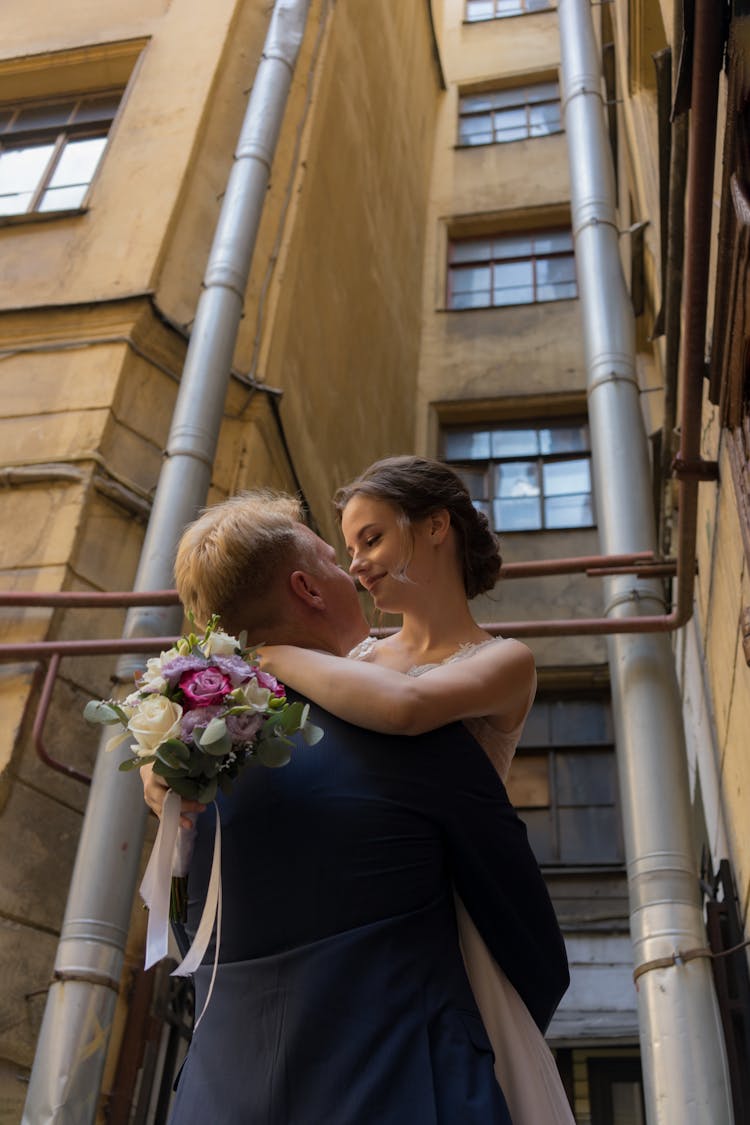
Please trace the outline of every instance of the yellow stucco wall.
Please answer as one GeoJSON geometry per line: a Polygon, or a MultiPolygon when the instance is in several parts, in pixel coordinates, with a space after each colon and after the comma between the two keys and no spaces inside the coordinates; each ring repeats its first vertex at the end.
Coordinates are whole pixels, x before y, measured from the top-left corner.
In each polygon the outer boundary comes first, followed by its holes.
{"type": "MultiPolygon", "coordinates": [[[[423,330],[417,395],[416,446],[430,455],[437,455],[440,424],[524,417],[524,401],[530,418],[554,415],[562,399],[577,398],[579,412],[585,413],[585,371],[577,300],[458,312],[446,310],[446,264],[449,237],[477,235],[492,229],[520,230],[569,224],[569,179],[565,133],[507,143],[470,147],[457,146],[459,95],[488,83],[519,85],[558,78],[559,46],[556,11],[544,12],[514,18],[465,23],[463,0],[445,0],[437,25],[447,89],[440,102],[428,213],[424,276],[423,330]],[[478,404],[471,418],[466,417],[466,404],[478,404]]],[[[596,581],[576,576],[501,583],[490,597],[479,598],[472,609],[482,622],[599,615],[602,593],[596,581]]],[[[503,558],[509,562],[598,552],[596,531],[503,535],[503,558]]],[[[589,638],[531,639],[539,666],[600,663],[606,659],[604,641],[589,638]]]]}
{"type": "MultiPolygon", "coordinates": [[[[271,10],[262,0],[127,0],[78,0],[57,10],[40,1],[7,0],[0,56],[0,100],[52,96],[130,81],[83,214],[0,223],[0,474],[0,517],[15,530],[0,545],[0,581],[4,589],[128,589],[132,584],[222,192],[271,10]]],[[[298,477],[322,531],[335,534],[328,501],[335,488],[375,457],[412,446],[421,307],[424,229],[439,81],[426,2],[332,4],[313,0],[266,201],[235,359],[235,369],[261,381],[259,390],[240,377],[230,382],[209,501],[256,484],[295,490],[298,477]],[[278,422],[262,384],[282,393],[278,422]]],[[[0,990],[0,1122],[17,1121],[24,1090],[16,1078],[31,1062],[85,802],[85,788],[40,764],[31,747],[30,727],[40,687],[32,662],[0,668],[0,952],[7,987],[0,990]]],[[[109,694],[111,660],[77,657],[64,660],[44,735],[50,753],[89,772],[99,737],[80,718],[87,697],[109,694]]],[[[121,611],[0,610],[1,641],[120,635],[121,611]]]]}

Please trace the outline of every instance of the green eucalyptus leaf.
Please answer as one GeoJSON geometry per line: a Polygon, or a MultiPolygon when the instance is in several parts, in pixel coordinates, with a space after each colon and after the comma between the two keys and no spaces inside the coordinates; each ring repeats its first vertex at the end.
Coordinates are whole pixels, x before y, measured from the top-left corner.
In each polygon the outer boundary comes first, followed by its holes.
{"type": "Polygon", "coordinates": [[[261,764],[270,768],[279,768],[287,765],[291,758],[293,743],[289,740],[276,735],[258,742],[256,749],[256,755],[261,764]]]}
{"type": "Polygon", "coordinates": [[[324,736],[324,730],[315,724],[307,721],[301,731],[303,739],[308,746],[316,745],[324,736]]]}
{"type": "Polygon", "coordinates": [[[224,757],[232,751],[233,744],[229,735],[226,732],[222,739],[211,743],[208,745],[201,746],[204,752],[214,757],[219,758],[224,757]]]}
{"type": "Polygon", "coordinates": [[[118,767],[119,771],[126,772],[131,771],[145,764],[143,760],[138,758],[130,758],[122,761],[118,767]]]}
{"type": "Polygon", "coordinates": [[[120,722],[127,726],[127,720],[120,708],[107,701],[90,700],[86,705],[83,712],[84,718],[91,723],[110,724],[120,722]]]}
{"type": "Polygon", "coordinates": [[[198,790],[197,800],[204,804],[209,804],[214,800],[217,792],[218,784],[216,778],[211,778],[198,790]]]}
{"type": "Polygon", "coordinates": [[[203,732],[200,736],[199,741],[202,748],[207,749],[212,743],[219,742],[226,734],[226,723],[223,717],[215,717],[210,720],[203,732]]]}

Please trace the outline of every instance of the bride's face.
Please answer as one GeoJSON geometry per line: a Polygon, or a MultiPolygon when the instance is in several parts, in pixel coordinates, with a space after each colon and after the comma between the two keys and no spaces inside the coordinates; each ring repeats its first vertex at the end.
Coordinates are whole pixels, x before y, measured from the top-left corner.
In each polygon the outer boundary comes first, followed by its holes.
{"type": "Polygon", "coordinates": [[[385,612],[401,613],[414,601],[415,587],[430,584],[432,561],[429,546],[429,518],[411,524],[391,502],[357,493],[347,504],[342,514],[342,529],[351,562],[350,572],[370,594],[377,608],[385,612]]]}

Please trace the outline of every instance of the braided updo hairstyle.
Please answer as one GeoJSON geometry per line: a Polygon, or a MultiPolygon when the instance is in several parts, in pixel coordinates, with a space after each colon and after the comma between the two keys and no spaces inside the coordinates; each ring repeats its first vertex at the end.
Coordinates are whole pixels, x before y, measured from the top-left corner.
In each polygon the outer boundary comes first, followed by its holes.
{"type": "Polygon", "coordinates": [[[457,537],[466,595],[470,599],[493,588],[497,580],[502,563],[498,540],[492,531],[486,516],[475,508],[461,478],[444,463],[412,455],[405,455],[387,458],[374,463],[352,482],[338,490],[334,498],[334,504],[340,517],[349,501],[358,494],[390,502],[406,519],[409,524],[419,521],[440,510],[447,510],[457,537]]]}

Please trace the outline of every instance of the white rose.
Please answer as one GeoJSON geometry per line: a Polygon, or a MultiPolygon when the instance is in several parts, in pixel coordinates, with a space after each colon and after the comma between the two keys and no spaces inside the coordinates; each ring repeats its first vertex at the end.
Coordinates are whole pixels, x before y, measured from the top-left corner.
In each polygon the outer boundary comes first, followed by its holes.
{"type": "Polygon", "coordinates": [[[135,738],[137,743],[132,749],[141,756],[153,753],[157,747],[170,738],[178,736],[183,710],[181,706],[161,695],[151,695],[142,700],[136,708],[129,721],[128,728],[135,738]]]}
{"type": "Polygon", "coordinates": [[[261,687],[254,678],[239,686],[235,694],[236,697],[241,697],[240,701],[251,708],[254,712],[264,712],[268,710],[271,693],[269,689],[261,687]]]}
{"type": "MultiPolygon", "coordinates": [[[[162,666],[169,661],[163,659],[167,654],[163,654],[159,657],[152,657],[147,660],[146,668],[138,681],[139,686],[139,690],[160,693],[164,691],[167,685],[166,680],[162,674],[162,666]]],[[[175,658],[170,655],[169,659],[175,658]]]]}
{"type": "Polygon", "coordinates": [[[237,639],[220,631],[216,631],[211,633],[205,643],[202,647],[207,657],[218,656],[229,656],[234,655],[239,646],[237,639]]]}

